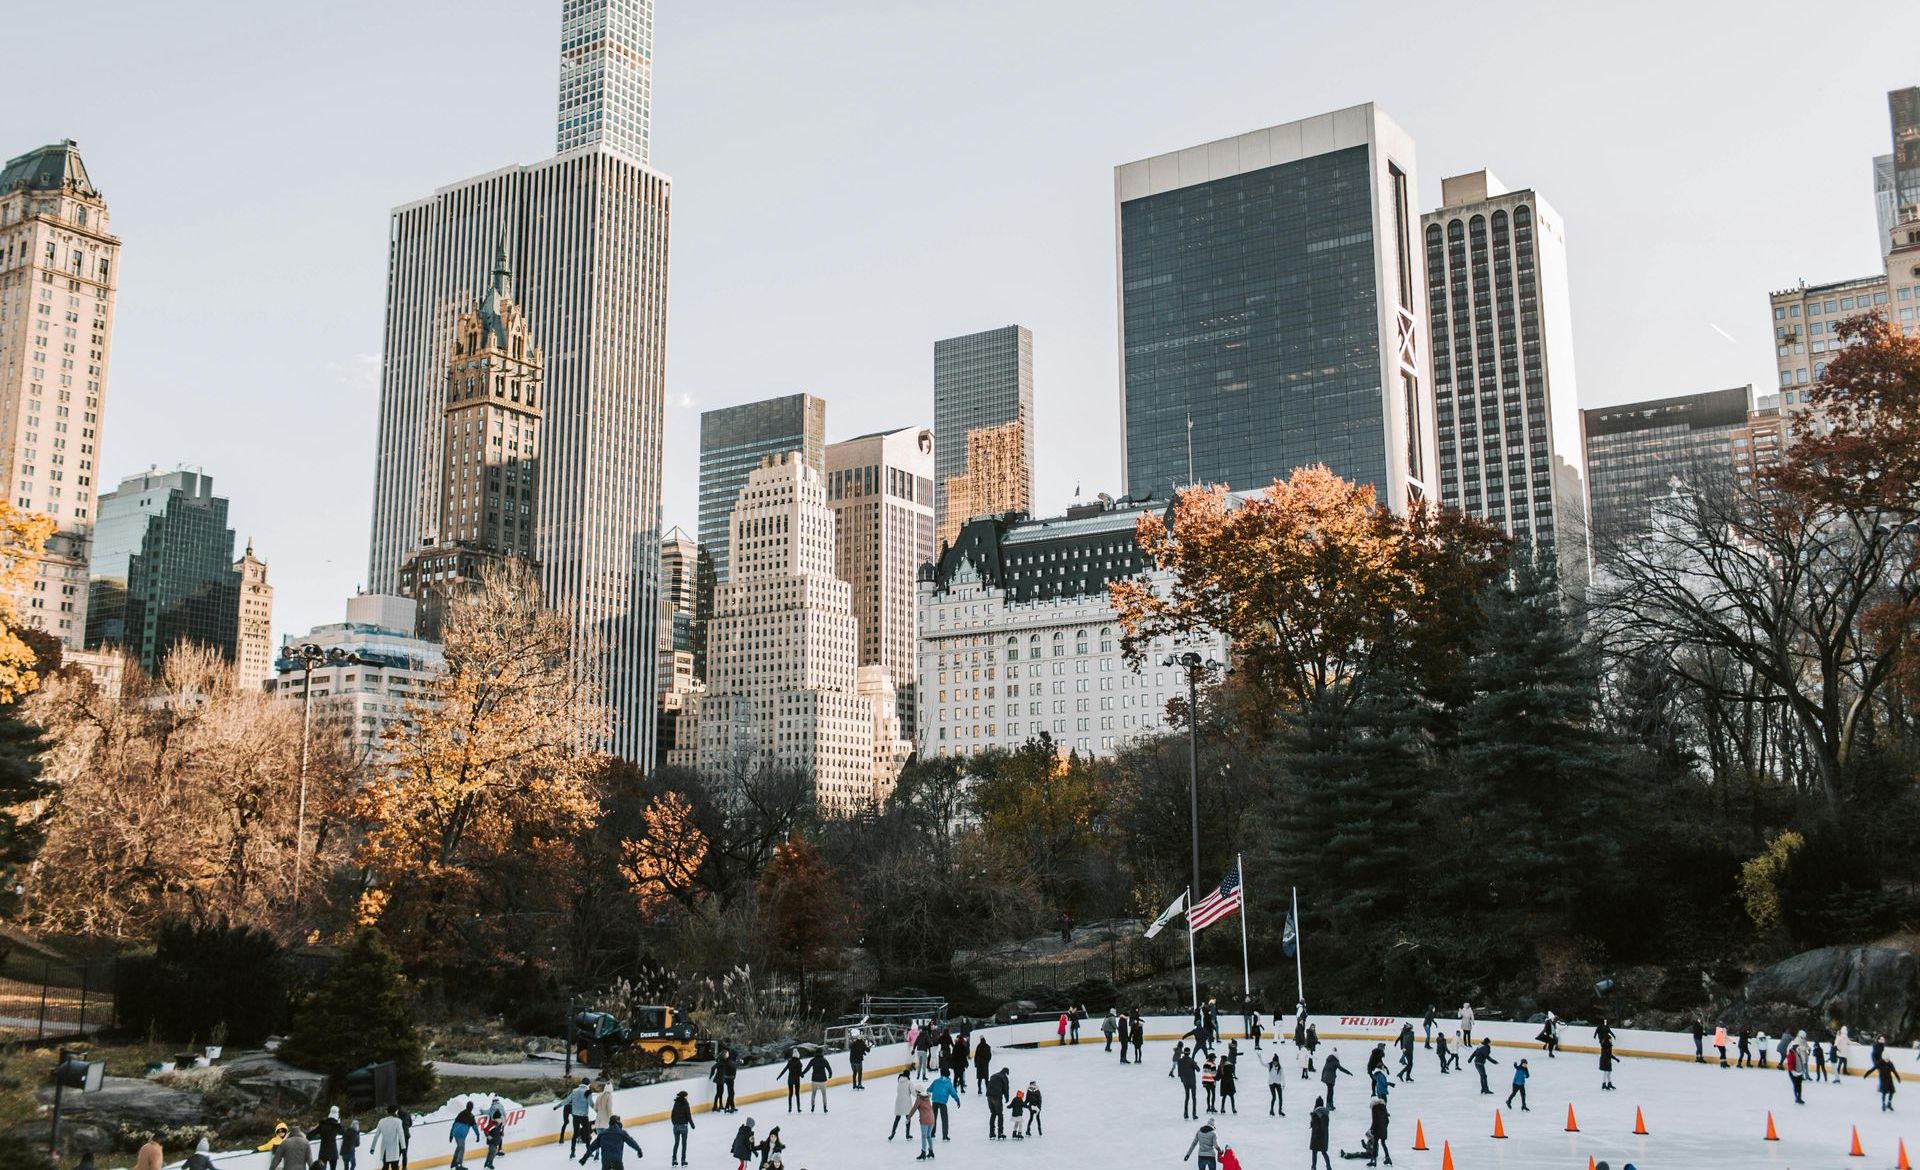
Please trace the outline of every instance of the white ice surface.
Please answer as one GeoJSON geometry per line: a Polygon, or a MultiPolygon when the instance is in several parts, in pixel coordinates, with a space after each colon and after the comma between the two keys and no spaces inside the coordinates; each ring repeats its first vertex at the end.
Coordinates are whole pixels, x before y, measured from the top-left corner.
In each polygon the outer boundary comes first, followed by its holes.
{"type": "MultiPolygon", "coordinates": [[[[1873,1086],[1861,1078],[1806,1085],[1807,1104],[1795,1106],[1785,1073],[1721,1068],[1691,1063],[1691,1038],[1675,1034],[1620,1031],[1614,1092],[1602,1092],[1594,1052],[1567,1051],[1549,1060],[1532,1040],[1537,1026],[1482,1022],[1476,1034],[1494,1036],[1499,1064],[1488,1071],[1496,1096],[1481,1096],[1472,1067],[1441,1077],[1433,1052],[1416,1048],[1415,1081],[1392,1089],[1390,1151],[1398,1167],[1439,1170],[1444,1143],[1450,1143],[1456,1170],[1584,1170],[1590,1157],[1647,1170],[1701,1167],[1878,1170],[1895,1166],[1897,1139],[1906,1139],[1909,1156],[1920,1160],[1920,1069],[1910,1048],[1890,1052],[1909,1081],[1895,1097],[1896,1113],[1881,1113],[1873,1086]],[[1502,1107],[1515,1058],[1531,1063],[1530,1112],[1502,1110],[1507,1140],[1491,1139],[1495,1107],[1502,1107]],[[1847,1157],[1852,1126],[1858,1127],[1866,1157],[1847,1157]],[[1773,1111],[1781,1141],[1763,1141],[1768,1110],[1773,1111]],[[1416,1120],[1422,1124],[1430,1151],[1412,1151],[1416,1120]],[[1649,1135],[1633,1135],[1635,1107],[1644,1110],[1649,1135]],[[1571,1103],[1581,1132],[1563,1130],[1571,1103]],[[1681,1061],[1634,1053],[1682,1054],[1681,1061]]],[[[1008,1067],[1016,1089],[1036,1080],[1044,1093],[1046,1135],[1022,1142],[987,1140],[984,1100],[972,1087],[952,1116],[952,1141],[936,1143],[938,1165],[954,1170],[970,1167],[1125,1170],[1132,1167],[1177,1167],[1198,1124],[1182,1120],[1180,1085],[1168,1076],[1171,1039],[1149,1039],[1143,1065],[1121,1065],[1106,1051],[1094,1020],[1077,1047],[1053,1047],[1050,1025],[990,1029],[995,1068],[1008,1067]],[[1047,1041],[1036,1050],[1014,1044],[1047,1041]]],[[[894,1077],[905,1053],[897,1045],[870,1056],[865,1093],[837,1082],[830,1090],[829,1114],[787,1114],[776,1068],[742,1069],[736,1085],[741,1098],[771,1091],[773,1099],[742,1103],[736,1116],[697,1113],[690,1147],[693,1167],[733,1167],[727,1151],[738,1123],[752,1115],[760,1135],[780,1125],[789,1170],[873,1170],[915,1160],[919,1141],[889,1140],[894,1077]]],[[[1282,1042],[1287,1118],[1268,1117],[1266,1073],[1243,1051],[1239,1114],[1214,1119],[1247,1170],[1306,1166],[1307,1113],[1321,1084],[1300,1081],[1291,1044],[1282,1042]]],[[[1339,1149],[1357,1150],[1369,1116],[1363,1068],[1374,1038],[1386,1039],[1399,1029],[1396,1017],[1314,1017],[1324,1040],[1355,1073],[1340,1079],[1331,1142],[1335,1167],[1363,1166],[1339,1158],[1339,1149]]],[[[621,1092],[618,1102],[646,1156],[629,1170],[665,1165],[671,1134],[661,1115],[682,1087],[703,1110],[709,1086],[683,1081],[621,1092]]],[[[568,1170],[563,1148],[536,1139],[554,1133],[557,1114],[537,1106],[510,1133],[500,1170],[568,1170]]],[[[416,1120],[410,1170],[445,1165],[448,1114],[416,1120]]],[[[1167,1018],[1149,1020],[1149,1036],[1175,1035],[1186,1023],[1167,1018]]],[[[1591,1029],[1567,1027],[1563,1044],[1591,1047],[1591,1029]]],[[[221,1159],[222,1170],[253,1170],[251,1158],[221,1159]]],[[[835,1072],[845,1077],[844,1053],[833,1055],[835,1072]]],[[[1856,1070],[1866,1059],[1863,1044],[1853,1053],[1856,1070]]]]}

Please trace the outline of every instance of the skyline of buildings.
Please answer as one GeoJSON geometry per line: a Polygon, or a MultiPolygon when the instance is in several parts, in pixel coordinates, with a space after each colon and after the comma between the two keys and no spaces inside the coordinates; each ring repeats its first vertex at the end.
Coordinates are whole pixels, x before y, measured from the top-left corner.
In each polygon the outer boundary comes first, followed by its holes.
{"type": "Polygon", "coordinates": [[[857,659],[859,666],[884,668],[895,691],[896,738],[911,739],[915,716],[918,624],[916,582],[920,566],[934,557],[934,433],[921,426],[864,434],[825,447],[827,498],[834,520],[834,572],[849,584],[857,629],[857,659]]]}
{"type": "Polygon", "coordinates": [[[1443,180],[1441,207],[1422,216],[1441,504],[1486,520],[1554,564],[1565,586],[1577,590],[1587,579],[1589,562],[1585,462],[1576,385],[1563,220],[1533,189],[1511,190],[1485,169],[1443,180]]]}
{"type": "MultiPolygon", "coordinates": [[[[646,768],[654,751],[659,544],[670,180],[632,154],[634,118],[612,119],[615,110],[633,110],[634,79],[615,56],[580,70],[580,91],[562,89],[561,141],[586,126],[586,139],[552,159],[500,168],[450,185],[391,212],[387,294],[368,576],[369,593],[396,594],[407,555],[444,537],[450,521],[439,514],[437,474],[445,443],[441,411],[454,318],[495,262],[503,237],[525,321],[544,351],[545,410],[535,488],[541,509],[531,548],[545,601],[572,614],[576,664],[594,676],[614,716],[609,749],[646,768]]],[[[617,32],[635,0],[565,0],[563,54],[590,47],[595,31],[617,32]]]]}
{"type": "Polygon", "coordinates": [[[13,156],[0,171],[0,469],[16,507],[50,517],[56,525],[14,605],[28,625],[56,635],[66,649],[81,649],[86,639],[90,548],[98,489],[98,455],[116,301],[120,239],[108,232],[109,211],[70,138],[13,156]]]}
{"type": "Polygon", "coordinates": [[[795,770],[812,776],[818,806],[830,814],[851,815],[883,803],[909,750],[897,739],[893,687],[884,667],[860,665],[852,586],[836,573],[836,520],[823,474],[797,450],[767,457],[747,478],[729,519],[730,567],[716,592],[709,634],[706,686],[681,718],[675,744],[695,743],[693,763],[704,772],[738,778],[762,770],[795,770]]]}
{"type": "Polygon", "coordinates": [[[1235,490],[1260,490],[1300,466],[1321,463],[1348,480],[1374,486],[1383,505],[1402,513],[1411,499],[1432,497],[1433,440],[1426,348],[1426,285],[1417,274],[1414,140],[1375,104],[1367,103],[1119,165],[1113,175],[1120,360],[1122,478],[1131,497],[1162,496],[1191,483],[1222,483],[1235,490]]]}
{"type": "MultiPolygon", "coordinates": [[[[1104,580],[1145,568],[1115,525],[1189,482],[1252,490],[1309,462],[1372,485],[1395,511],[1428,497],[1485,518],[1585,573],[1588,530],[1631,531],[1679,468],[1703,461],[1751,469],[1770,464],[1836,343],[1832,324],[1869,307],[1920,328],[1920,87],[1888,94],[1895,151],[1874,163],[1886,272],[1773,293],[1779,392],[1755,403],[1749,387],[1579,411],[1563,223],[1533,189],[1508,190],[1486,170],[1443,180],[1439,208],[1419,210],[1413,139],[1371,102],[1115,166],[1113,197],[1124,499],[1034,516],[1033,333],[1019,324],[935,341],[932,428],[912,424],[827,443],[824,398],[802,392],[702,413],[697,538],[664,525],[660,504],[669,180],[648,168],[653,9],[647,0],[563,0],[557,158],[488,172],[392,210],[368,598],[402,593],[431,604],[431,586],[473,575],[484,559],[520,555],[536,565],[548,600],[576,614],[576,653],[616,708],[612,749],[648,768],[663,753],[693,751],[705,767],[747,758],[815,767],[825,800],[846,812],[883,790],[903,739],[969,751],[1033,733],[1102,754],[1159,725],[1093,691],[1014,696],[1011,670],[959,686],[992,623],[1102,646],[1104,580]],[[962,622],[955,596],[989,616],[962,622]]],[[[51,590],[35,589],[41,620],[79,622],[83,642],[127,645],[149,668],[181,628],[259,677],[273,593],[251,543],[239,560],[210,484],[187,484],[151,514],[129,503],[126,516],[172,525],[167,549],[199,558],[136,607],[142,568],[161,565],[115,528],[119,496],[62,495],[65,442],[35,480],[31,440],[19,437],[21,500],[68,508],[78,548],[94,525],[90,584],[53,611],[51,590]],[[192,615],[196,581],[214,581],[236,616],[220,627],[192,615]]],[[[70,142],[14,158],[0,180],[0,367],[8,375],[60,339],[6,296],[23,274],[67,291],[67,367],[87,349],[86,439],[96,441],[115,274],[105,209],[70,142]]],[[[1104,675],[1107,649],[1048,650],[1104,675]]],[[[31,385],[4,425],[28,431],[31,385]]],[[[1003,644],[998,669],[1025,660],[1003,644]]]]}
{"type": "Polygon", "coordinates": [[[1028,328],[1015,324],[934,342],[933,416],[936,547],[950,544],[966,521],[977,515],[1032,510],[1035,458],[1033,336],[1028,328]]]}

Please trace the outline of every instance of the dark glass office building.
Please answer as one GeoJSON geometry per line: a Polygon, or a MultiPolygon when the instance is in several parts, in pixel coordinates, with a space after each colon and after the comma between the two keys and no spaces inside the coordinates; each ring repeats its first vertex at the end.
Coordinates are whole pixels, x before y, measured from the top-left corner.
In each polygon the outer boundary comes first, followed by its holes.
{"type": "Polygon", "coordinates": [[[705,679],[705,635],[717,584],[727,579],[729,559],[728,519],[750,472],[760,467],[763,458],[800,450],[806,463],[825,475],[824,400],[808,393],[790,395],[702,412],[699,469],[698,560],[696,572],[695,610],[690,630],[696,679],[705,679]]]}
{"type": "Polygon", "coordinates": [[[936,341],[934,352],[935,529],[942,541],[950,541],[972,515],[1032,510],[1034,455],[1033,402],[1033,339],[1031,331],[1017,324],[936,341]],[[969,436],[975,432],[1014,426],[1019,458],[1011,467],[974,468],[959,501],[954,500],[953,486],[958,477],[967,476],[969,436]],[[949,515],[957,509],[966,515],[949,515]]]}
{"type": "Polygon", "coordinates": [[[1236,490],[1258,490],[1303,465],[1322,463],[1346,478],[1373,485],[1391,507],[1426,492],[1433,442],[1421,337],[1426,317],[1413,251],[1413,143],[1382,113],[1369,104],[1121,166],[1116,171],[1125,475],[1129,493],[1162,495],[1189,483],[1223,483],[1236,490]]]}
{"type": "Polygon", "coordinates": [[[121,648],[151,673],[181,641],[215,648],[230,662],[236,658],[239,627],[239,574],[233,566],[235,534],[227,525],[228,501],[213,494],[211,476],[185,469],[168,472],[149,471],[124,478],[115,490],[100,495],[91,557],[86,648],[121,648]]]}
{"type": "Polygon", "coordinates": [[[1586,410],[1582,412],[1594,556],[1597,563],[1606,560],[1609,547],[1649,529],[1657,500],[1671,491],[1674,478],[1729,475],[1734,465],[1735,434],[1748,426],[1752,387],[1742,387],[1586,410]]]}

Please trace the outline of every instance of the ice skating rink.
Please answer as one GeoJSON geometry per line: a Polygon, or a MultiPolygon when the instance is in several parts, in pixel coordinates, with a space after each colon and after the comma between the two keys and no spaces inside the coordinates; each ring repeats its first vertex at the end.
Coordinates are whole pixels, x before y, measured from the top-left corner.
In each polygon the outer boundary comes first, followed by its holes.
{"type": "MultiPolygon", "coordinates": [[[[1481,1096],[1472,1066],[1442,1077],[1433,1052],[1416,1047],[1415,1080],[1392,1089],[1389,1152],[1398,1166],[1437,1170],[1449,1145],[1455,1170],[1584,1170],[1590,1158],[1646,1170],[1689,1168],[1892,1168],[1903,1137],[1910,1157],[1920,1158],[1920,1069],[1912,1049],[1889,1050],[1908,1082],[1895,1099],[1896,1113],[1881,1113],[1874,1086],[1861,1077],[1805,1086],[1806,1105],[1794,1105],[1787,1076],[1781,1071],[1725,1069],[1692,1063],[1689,1037],[1622,1030],[1616,1037],[1615,1091],[1602,1091],[1596,1053],[1566,1050],[1550,1060],[1531,1039],[1537,1026],[1482,1022],[1475,1033],[1495,1038],[1494,1096],[1481,1096]],[[1503,1107],[1514,1061],[1524,1056],[1530,1064],[1529,1112],[1503,1107]],[[1501,1109],[1505,1140],[1491,1138],[1496,1107],[1501,1109]],[[1857,1126],[1864,1157],[1849,1157],[1853,1127],[1857,1126]],[[1764,1141],[1770,1109],[1781,1140],[1764,1141]],[[1430,1149],[1412,1150],[1417,1121],[1430,1149]],[[1648,1134],[1634,1135],[1636,1107],[1643,1113],[1648,1134]],[[1565,1132],[1570,1104],[1580,1132],[1565,1132]]],[[[1173,1041],[1185,1022],[1166,1018],[1151,1021],[1144,1064],[1121,1066],[1092,1028],[1078,1046],[1055,1047],[1050,1026],[1025,1025],[986,1031],[1016,1089],[1036,1080],[1044,1098],[1044,1137],[989,1142],[984,1099],[971,1088],[951,1115],[951,1141],[936,1142],[936,1162],[947,1167],[1126,1169],[1178,1165],[1199,1123],[1182,1120],[1179,1082],[1168,1077],[1173,1041]]],[[[906,1054],[896,1045],[869,1058],[868,1091],[855,1093],[844,1082],[844,1054],[835,1054],[828,1113],[788,1113],[775,1068],[742,1069],[736,1086],[742,1101],[737,1115],[697,1113],[690,1145],[692,1167],[733,1167],[728,1150],[739,1122],[753,1116],[759,1136],[780,1125],[786,1170],[873,1170],[915,1160],[920,1142],[889,1138],[894,1076],[906,1054]]],[[[1307,1165],[1307,1115],[1321,1083],[1300,1080],[1291,1042],[1277,1047],[1287,1072],[1284,1118],[1268,1117],[1266,1076],[1250,1050],[1242,1052],[1239,1113],[1214,1116],[1217,1131],[1249,1170],[1307,1165]]],[[[1322,1017],[1322,1057],[1331,1048],[1355,1074],[1339,1079],[1330,1145],[1335,1167],[1365,1165],[1340,1159],[1340,1150],[1358,1150],[1369,1120],[1364,1065],[1373,1043],[1398,1031],[1400,1019],[1322,1017]]],[[[646,1155],[639,1167],[666,1166],[671,1136],[663,1115],[677,1089],[686,1088],[697,1109],[706,1107],[710,1087],[697,1079],[623,1091],[618,1104],[646,1155]]],[[[536,1105],[510,1135],[501,1170],[564,1170],[564,1148],[550,1144],[556,1113],[536,1105]]],[[[412,1170],[445,1164],[448,1114],[415,1122],[412,1170]]],[[[1568,1025],[1561,1035],[1570,1048],[1591,1047],[1591,1029],[1568,1025]]]]}

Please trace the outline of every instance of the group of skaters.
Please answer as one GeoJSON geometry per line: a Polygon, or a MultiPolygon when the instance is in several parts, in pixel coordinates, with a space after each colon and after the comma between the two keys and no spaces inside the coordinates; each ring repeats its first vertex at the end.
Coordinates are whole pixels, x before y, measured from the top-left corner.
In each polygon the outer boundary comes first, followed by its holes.
{"type": "MultiPolygon", "coordinates": [[[[1841,1083],[1848,1074],[1859,1043],[1844,1024],[1835,1029],[1825,1043],[1803,1030],[1770,1039],[1764,1031],[1756,1032],[1744,1024],[1731,1035],[1724,1024],[1717,1024],[1711,1038],[1721,1068],[1769,1068],[1769,1052],[1775,1057],[1778,1068],[1789,1076],[1795,1104],[1805,1104],[1803,1089],[1807,1081],[1828,1082],[1831,1063],[1831,1083],[1841,1083]],[[1735,1048],[1735,1060],[1729,1063],[1729,1047],[1735,1048]]],[[[1870,1043],[1864,1075],[1876,1084],[1882,1111],[1893,1111],[1893,1097],[1902,1078],[1887,1052],[1888,1038],[1880,1033],[1870,1043]]],[[[1704,1050],[1709,1041],[1701,1019],[1695,1016],[1691,1029],[1696,1063],[1708,1063],[1704,1050]]]]}

